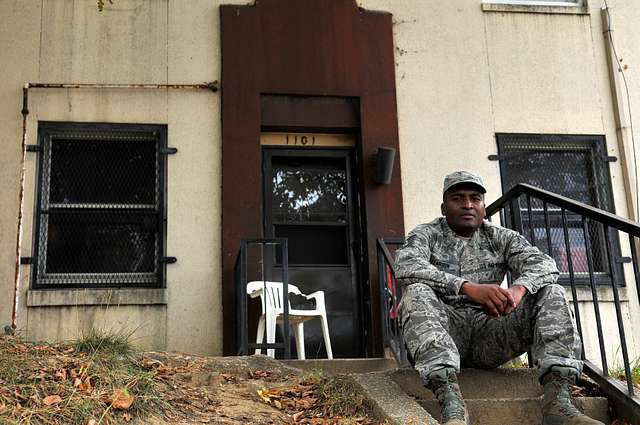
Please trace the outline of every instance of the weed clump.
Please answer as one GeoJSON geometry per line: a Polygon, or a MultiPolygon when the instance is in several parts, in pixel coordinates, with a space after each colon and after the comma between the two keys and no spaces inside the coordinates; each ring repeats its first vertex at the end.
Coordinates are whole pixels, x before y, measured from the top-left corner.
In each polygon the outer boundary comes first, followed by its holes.
{"type": "Polygon", "coordinates": [[[316,394],[318,398],[317,402],[325,414],[331,417],[337,416],[348,417],[355,417],[366,416],[372,410],[365,397],[351,379],[345,376],[336,376],[323,379],[317,382],[315,389],[316,394]]]}
{"type": "MultiPolygon", "coordinates": [[[[71,424],[119,424],[142,418],[156,417],[176,420],[197,417],[201,412],[196,412],[188,404],[176,402],[185,398],[184,393],[174,381],[175,370],[145,356],[134,348],[129,341],[131,334],[92,330],[75,341],[61,344],[53,344],[25,342],[14,336],[0,336],[0,423],[13,425],[32,424],[66,425],[71,424]]],[[[204,395],[205,403],[213,404],[204,395]]]]}
{"type": "MultiPolygon", "coordinates": [[[[631,374],[631,378],[632,382],[635,387],[640,388],[640,361],[638,358],[635,362],[631,362],[630,368],[631,374]]],[[[611,368],[609,372],[611,376],[621,381],[626,382],[627,380],[625,369],[623,366],[615,366],[611,368]]]]}
{"type": "Polygon", "coordinates": [[[382,424],[376,420],[373,411],[373,407],[361,391],[360,387],[347,375],[329,376],[324,376],[321,370],[313,370],[305,373],[292,387],[264,389],[258,391],[258,395],[262,401],[290,415],[296,424],[310,424],[343,425],[350,424],[367,425],[382,424]]]}
{"type": "Polygon", "coordinates": [[[73,345],[78,352],[87,353],[93,355],[99,353],[115,356],[126,356],[134,353],[134,348],[130,342],[132,336],[135,331],[121,331],[113,332],[95,328],[91,328],[90,330],[82,334],[80,338],[73,342],[73,345]]]}

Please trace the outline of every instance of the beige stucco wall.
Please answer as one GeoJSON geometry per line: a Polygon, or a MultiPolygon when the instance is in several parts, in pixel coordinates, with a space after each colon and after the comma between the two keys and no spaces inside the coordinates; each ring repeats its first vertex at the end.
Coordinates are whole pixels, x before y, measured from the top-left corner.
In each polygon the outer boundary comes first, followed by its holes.
{"type": "MultiPolygon", "coordinates": [[[[611,30],[611,39],[607,38],[607,34],[603,35],[602,43],[611,45],[612,41],[621,66],[625,67],[624,72],[628,89],[628,94],[625,88],[621,73],[617,72],[620,89],[619,93],[623,115],[621,124],[625,127],[623,131],[626,138],[624,147],[626,151],[626,165],[629,170],[629,194],[637,193],[637,185],[635,178],[637,165],[633,156],[634,147],[631,138],[631,121],[636,124],[633,132],[637,141],[640,141],[640,128],[636,125],[640,120],[640,110],[637,106],[640,102],[640,79],[638,72],[638,64],[640,60],[640,32],[637,25],[640,18],[640,12],[637,7],[637,3],[632,0],[608,0],[611,30]]],[[[601,32],[607,30],[599,18],[596,27],[601,32]]],[[[635,149],[637,158],[640,153],[640,143],[636,143],[635,149]]]]}
{"type": "Polygon", "coordinates": [[[1,14],[8,14],[10,19],[3,18],[0,27],[0,97],[0,145],[2,149],[0,156],[0,226],[0,298],[0,326],[11,324],[15,263],[15,252],[18,212],[19,175],[21,152],[22,122],[20,112],[22,105],[22,85],[27,80],[37,78],[39,45],[39,31],[25,31],[25,28],[40,28],[40,1],[33,0],[29,1],[14,0],[1,2],[1,14]]]}
{"type": "MultiPolygon", "coordinates": [[[[403,194],[406,231],[439,215],[442,177],[456,169],[472,169],[483,175],[488,187],[487,202],[491,202],[501,195],[499,164],[487,160],[487,155],[497,153],[495,133],[503,132],[522,133],[598,134],[606,137],[608,154],[622,159],[610,165],[616,213],[629,218],[626,192],[628,179],[616,132],[599,8],[600,4],[589,2],[590,13],[527,13],[483,11],[480,2],[475,0],[408,2],[396,2],[388,0],[359,1],[363,7],[392,12],[394,17],[394,39],[396,50],[396,72],[403,194]]],[[[630,328],[640,326],[640,314],[637,294],[633,285],[622,293],[622,312],[633,358],[640,353],[640,340],[630,328]]],[[[611,290],[602,290],[601,298],[606,350],[610,359],[621,354],[611,290]]],[[[591,303],[580,302],[587,356],[598,363],[599,354],[594,312],[591,303]]],[[[618,1],[623,16],[628,8],[635,11],[619,24],[634,35],[626,35],[625,41],[636,54],[640,56],[638,34],[634,26],[638,13],[630,3],[618,1]]],[[[626,264],[627,282],[633,283],[631,268],[626,264]]],[[[631,255],[623,242],[623,255],[631,255]]],[[[591,296],[588,292],[578,299],[591,296]]]]}
{"type": "MultiPolygon", "coordinates": [[[[462,168],[474,169],[486,177],[490,202],[501,194],[499,164],[486,159],[497,150],[495,132],[534,132],[605,135],[609,154],[623,158],[618,143],[598,4],[590,4],[591,14],[483,12],[479,0],[421,1],[362,0],[357,3],[365,8],[393,12],[399,130],[406,230],[439,214],[441,180],[451,170],[462,168]]],[[[135,304],[105,306],[102,300],[91,300],[91,294],[71,297],[74,305],[62,306],[58,297],[28,298],[28,267],[23,267],[19,325],[31,338],[69,338],[90,326],[134,329],[140,345],[220,355],[222,344],[220,258],[220,96],[211,92],[120,90],[31,90],[28,143],[35,143],[37,120],[87,121],[168,124],[168,143],[180,151],[168,159],[168,210],[167,255],[178,257],[178,263],[167,266],[167,290],[152,302],[139,297],[135,304]]],[[[26,81],[94,83],[197,83],[220,79],[219,4],[228,3],[245,4],[249,1],[117,0],[99,14],[94,0],[2,0],[0,36],[1,68],[0,141],[5,149],[0,157],[0,221],[0,292],[11,294],[18,193],[21,87],[26,81]]],[[[640,63],[639,36],[634,29],[640,14],[629,0],[610,0],[621,54],[629,64],[640,63]]],[[[24,227],[24,257],[31,254],[36,155],[28,153],[24,227]]],[[[610,164],[617,213],[629,216],[626,198],[630,179],[625,162],[610,164]]],[[[629,289],[622,314],[637,327],[640,323],[637,294],[629,289]]],[[[0,298],[0,324],[10,323],[11,296],[0,298]]],[[[611,304],[603,306],[608,335],[615,334],[615,315],[611,304]]],[[[632,101],[640,105],[640,81],[630,80],[632,101]]],[[[592,313],[585,303],[585,328],[593,333],[592,313]]],[[[590,354],[598,344],[591,333],[586,345],[590,354]]],[[[613,353],[616,341],[607,345],[613,353]]]]}
{"type": "MultiPolygon", "coordinates": [[[[18,327],[30,338],[67,339],[86,331],[89,326],[117,331],[135,330],[132,340],[142,346],[209,354],[221,354],[222,340],[220,262],[220,102],[218,94],[207,91],[165,90],[46,90],[32,89],[30,93],[30,114],[28,124],[28,143],[36,143],[37,121],[119,122],[168,124],[168,145],[178,148],[178,154],[168,157],[167,214],[167,255],[178,257],[178,262],[167,266],[167,287],[160,304],[157,297],[137,297],[135,303],[116,304],[78,290],[69,297],[68,307],[54,291],[35,298],[28,293],[29,267],[23,267],[18,327]]],[[[93,0],[47,0],[30,2],[31,11],[22,0],[3,7],[2,12],[14,26],[1,29],[2,52],[13,66],[9,70],[10,78],[0,89],[11,94],[12,102],[3,102],[0,117],[6,125],[14,148],[11,157],[2,156],[2,173],[9,173],[15,189],[11,192],[2,189],[3,204],[12,208],[2,208],[1,281],[8,295],[13,281],[12,250],[16,219],[20,130],[19,114],[21,87],[26,81],[89,83],[199,83],[220,79],[219,4],[213,1],[118,0],[99,13],[93,0]],[[14,45],[13,38],[24,40],[25,28],[31,28],[25,47],[14,45]]],[[[28,154],[27,163],[23,257],[31,254],[36,155],[28,154]]],[[[6,300],[0,307],[3,323],[10,322],[6,300]]]]}
{"type": "MultiPolygon", "coordinates": [[[[640,20],[640,12],[636,1],[630,0],[608,0],[612,31],[610,39],[602,22],[601,13],[597,8],[603,5],[594,5],[594,15],[599,17],[593,19],[594,29],[599,35],[599,43],[611,45],[612,40],[620,63],[625,68],[626,88],[619,72],[613,72],[618,74],[617,82],[622,114],[620,134],[618,141],[621,157],[621,165],[624,171],[624,180],[628,202],[627,210],[631,219],[639,220],[640,214],[637,210],[638,194],[638,182],[636,178],[638,172],[640,153],[640,129],[637,125],[640,121],[640,75],[638,65],[640,61],[640,32],[637,24],[640,20]],[[632,132],[635,136],[636,144],[632,138],[632,132]],[[637,124],[632,129],[631,123],[637,124]]],[[[640,323],[640,309],[635,307],[640,305],[640,294],[630,289],[629,294],[629,304],[634,307],[629,310],[630,322],[636,325],[640,323]]],[[[611,111],[614,107],[611,84],[611,76],[601,76],[602,82],[600,86],[605,93],[602,98],[607,100],[607,105],[611,111]]],[[[607,116],[607,125],[614,128],[618,125],[613,120],[613,116],[607,116]]],[[[602,48],[600,63],[606,63],[606,51],[602,48]]],[[[637,360],[640,356],[637,350],[633,358],[637,360]]],[[[635,331],[636,343],[640,336],[635,331]]],[[[629,274],[632,270],[627,266],[629,274]]]]}

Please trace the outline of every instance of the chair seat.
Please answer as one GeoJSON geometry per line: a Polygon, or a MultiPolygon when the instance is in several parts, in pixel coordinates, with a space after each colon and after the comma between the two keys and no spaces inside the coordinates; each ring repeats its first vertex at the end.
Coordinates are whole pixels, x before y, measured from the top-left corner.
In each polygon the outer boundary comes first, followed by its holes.
{"type": "MultiPolygon", "coordinates": [[[[284,322],[283,298],[283,282],[253,281],[247,284],[247,293],[251,298],[261,297],[262,314],[259,320],[256,338],[256,343],[262,343],[265,327],[267,332],[267,343],[275,343],[275,324],[284,322]]],[[[308,295],[302,294],[297,286],[289,283],[287,292],[299,295],[309,300],[314,299],[316,308],[308,310],[298,309],[292,309],[289,303],[289,323],[295,326],[296,343],[299,359],[305,359],[303,323],[316,317],[320,318],[327,355],[329,359],[333,358],[323,291],[317,291],[308,295]]],[[[275,349],[267,349],[267,355],[275,357],[275,349]]],[[[256,349],[256,354],[260,353],[262,349],[256,349]]]]}
{"type": "MultiPolygon", "coordinates": [[[[307,312],[300,310],[292,310],[289,314],[289,320],[290,324],[296,324],[305,322],[311,320],[315,318],[320,317],[320,315],[317,311],[307,312]]],[[[276,319],[278,323],[284,323],[284,318],[283,313],[281,312],[276,319]]]]}

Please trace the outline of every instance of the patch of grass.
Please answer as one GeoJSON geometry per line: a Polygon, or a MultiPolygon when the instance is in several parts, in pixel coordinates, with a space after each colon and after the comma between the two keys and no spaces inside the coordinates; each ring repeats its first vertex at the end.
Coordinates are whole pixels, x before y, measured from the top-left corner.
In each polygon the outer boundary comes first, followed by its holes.
{"type": "Polygon", "coordinates": [[[301,381],[310,381],[316,383],[320,382],[321,381],[325,378],[323,370],[319,368],[313,368],[313,369],[305,371],[303,373],[301,377],[301,381]]]}
{"type": "Polygon", "coordinates": [[[167,401],[166,393],[172,390],[171,384],[158,377],[158,372],[145,364],[142,355],[133,348],[129,341],[130,334],[91,331],[76,341],[65,344],[47,344],[26,342],[14,337],[0,336],[0,423],[9,425],[46,424],[52,425],[73,424],[86,424],[92,419],[103,425],[124,423],[133,418],[142,418],[176,411],[167,401]],[[116,389],[133,398],[130,407],[118,407],[116,389]],[[51,403],[52,396],[58,399],[51,403]]]}
{"type": "MultiPolygon", "coordinates": [[[[636,359],[634,363],[633,361],[630,366],[631,370],[631,378],[633,383],[636,387],[640,388],[640,359],[636,359]]],[[[621,381],[627,382],[625,367],[616,365],[610,369],[609,374],[613,377],[621,381]]]]}
{"type": "Polygon", "coordinates": [[[366,415],[370,413],[372,409],[367,400],[352,380],[345,376],[335,376],[322,379],[316,383],[315,392],[318,398],[318,402],[325,414],[330,416],[357,417],[366,415]]]}
{"type": "Polygon", "coordinates": [[[135,351],[130,340],[136,329],[129,331],[122,330],[114,332],[101,329],[91,328],[90,330],[82,334],[80,338],[73,343],[75,349],[81,352],[92,354],[99,352],[107,353],[112,355],[127,356],[135,351]]]}

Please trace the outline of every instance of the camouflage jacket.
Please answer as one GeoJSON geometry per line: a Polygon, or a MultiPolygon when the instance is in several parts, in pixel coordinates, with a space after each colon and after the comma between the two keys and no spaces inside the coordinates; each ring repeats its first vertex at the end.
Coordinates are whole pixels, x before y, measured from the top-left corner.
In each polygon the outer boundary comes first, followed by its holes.
{"type": "Polygon", "coordinates": [[[469,241],[459,238],[448,225],[445,218],[441,217],[429,223],[420,225],[410,232],[404,246],[396,252],[395,272],[399,283],[404,286],[416,283],[427,284],[447,302],[463,301],[468,300],[466,296],[458,294],[463,282],[468,281],[476,283],[502,283],[507,271],[511,272],[514,285],[522,285],[531,293],[535,293],[542,287],[556,282],[559,273],[554,260],[529,243],[525,238],[516,232],[493,224],[485,220],[469,241]]]}

